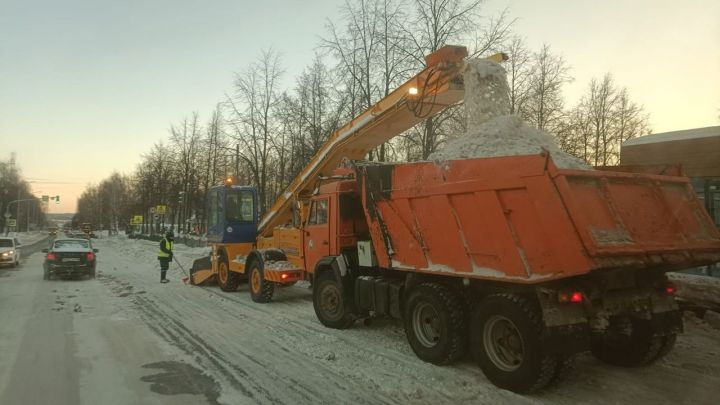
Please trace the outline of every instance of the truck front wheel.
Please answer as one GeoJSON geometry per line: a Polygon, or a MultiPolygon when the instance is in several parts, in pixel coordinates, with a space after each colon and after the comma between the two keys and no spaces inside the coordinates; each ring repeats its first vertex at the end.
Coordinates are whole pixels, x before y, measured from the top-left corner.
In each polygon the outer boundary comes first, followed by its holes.
{"type": "Polygon", "coordinates": [[[612,319],[607,333],[594,339],[591,350],[594,356],[600,360],[609,364],[624,367],[636,367],[650,364],[663,357],[670,352],[676,342],[676,335],[672,333],[661,335],[657,335],[647,320],[623,317],[612,319]]]}
{"type": "Polygon", "coordinates": [[[250,289],[251,298],[254,302],[263,303],[271,302],[274,292],[275,284],[272,282],[265,279],[263,267],[258,260],[253,260],[250,265],[249,273],[250,289]]]}
{"type": "Polygon", "coordinates": [[[471,346],[473,354],[483,372],[490,381],[499,387],[518,393],[529,393],[545,387],[555,377],[558,357],[543,350],[541,339],[543,328],[540,312],[529,300],[516,295],[503,293],[488,296],[478,305],[471,319],[471,346]]]}
{"type": "Polygon", "coordinates": [[[449,364],[459,359],[465,353],[467,338],[466,314],[461,295],[451,288],[437,283],[425,283],[412,288],[406,300],[404,318],[404,324],[407,338],[412,349],[419,358],[427,362],[439,365],[449,364]]]}
{"type": "Polygon", "coordinates": [[[313,303],[315,312],[317,317],[324,326],[336,329],[344,329],[349,327],[353,324],[355,319],[341,283],[337,281],[331,272],[326,272],[319,277],[316,284],[313,289],[313,303]]]}

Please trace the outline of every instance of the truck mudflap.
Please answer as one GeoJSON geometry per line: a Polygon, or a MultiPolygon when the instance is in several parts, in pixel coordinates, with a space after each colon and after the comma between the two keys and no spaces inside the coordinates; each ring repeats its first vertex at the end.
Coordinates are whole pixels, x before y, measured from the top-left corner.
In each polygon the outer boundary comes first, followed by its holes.
{"type": "Polygon", "coordinates": [[[566,354],[578,353],[590,349],[592,335],[603,335],[608,329],[613,318],[622,317],[647,320],[654,334],[660,336],[681,333],[683,329],[682,319],[673,295],[652,289],[633,289],[603,292],[601,295],[583,294],[583,299],[576,302],[560,302],[557,297],[563,293],[552,289],[537,289],[538,301],[542,310],[545,333],[543,343],[546,349],[555,353],[566,354]]]}

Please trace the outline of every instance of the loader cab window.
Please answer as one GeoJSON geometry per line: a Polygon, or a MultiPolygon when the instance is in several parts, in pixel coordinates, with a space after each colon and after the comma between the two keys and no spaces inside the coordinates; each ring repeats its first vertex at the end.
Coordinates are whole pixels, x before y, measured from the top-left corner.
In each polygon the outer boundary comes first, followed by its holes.
{"type": "Polygon", "coordinates": [[[235,191],[226,193],[225,206],[225,220],[232,222],[254,222],[254,216],[255,206],[252,192],[248,191],[235,191]]]}
{"type": "Polygon", "coordinates": [[[310,216],[308,222],[309,225],[319,225],[326,224],[328,219],[328,199],[314,200],[311,207],[310,216]]]}

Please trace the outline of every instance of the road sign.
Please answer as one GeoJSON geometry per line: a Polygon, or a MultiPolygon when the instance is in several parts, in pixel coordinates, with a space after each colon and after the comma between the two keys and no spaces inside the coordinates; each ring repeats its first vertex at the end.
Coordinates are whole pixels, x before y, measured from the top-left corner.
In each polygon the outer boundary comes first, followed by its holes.
{"type": "Polygon", "coordinates": [[[154,208],[156,207],[150,207],[150,213],[154,214],[156,209],[154,208]]]}
{"type": "Polygon", "coordinates": [[[9,218],[13,215],[9,212],[5,212],[4,215],[5,218],[9,218]]]}
{"type": "Polygon", "coordinates": [[[162,215],[166,214],[166,205],[157,205],[155,211],[156,214],[162,215]]]}
{"type": "Polygon", "coordinates": [[[141,215],[134,215],[134,216],[131,221],[131,224],[135,225],[139,225],[143,223],[143,216],[141,215]]]}
{"type": "Polygon", "coordinates": [[[7,227],[16,227],[16,219],[7,219],[6,223],[7,227]]]}

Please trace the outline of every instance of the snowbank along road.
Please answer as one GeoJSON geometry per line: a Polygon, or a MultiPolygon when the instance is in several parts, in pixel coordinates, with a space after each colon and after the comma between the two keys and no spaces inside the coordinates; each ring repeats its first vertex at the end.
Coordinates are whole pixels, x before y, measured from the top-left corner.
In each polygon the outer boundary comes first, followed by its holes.
{"type": "MultiPolygon", "coordinates": [[[[596,403],[714,404],[720,387],[720,332],[689,313],[686,317],[686,333],[680,337],[674,351],[659,363],[644,369],[621,369],[608,366],[583,354],[568,382],[526,398],[494,387],[469,358],[451,367],[439,367],[424,363],[411,352],[399,323],[381,320],[342,331],[324,328],[314,316],[310,289],[303,283],[280,290],[271,304],[252,303],[245,284],[237,293],[223,293],[215,287],[203,288],[183,285],[177,263],[171,264],[170,284],[160,285],[155,243],[115,237],[96,240],[95,247],[99,248],[98,279],[42,281],[42,253],[27,253],[18,269],[0,269],[0,404],[264,404],[326,403],[331,404],[547,403],[558,404],[596,403]]],[[[176,246],[176,256],[185,269],[206,250],[176,246]]]]}

